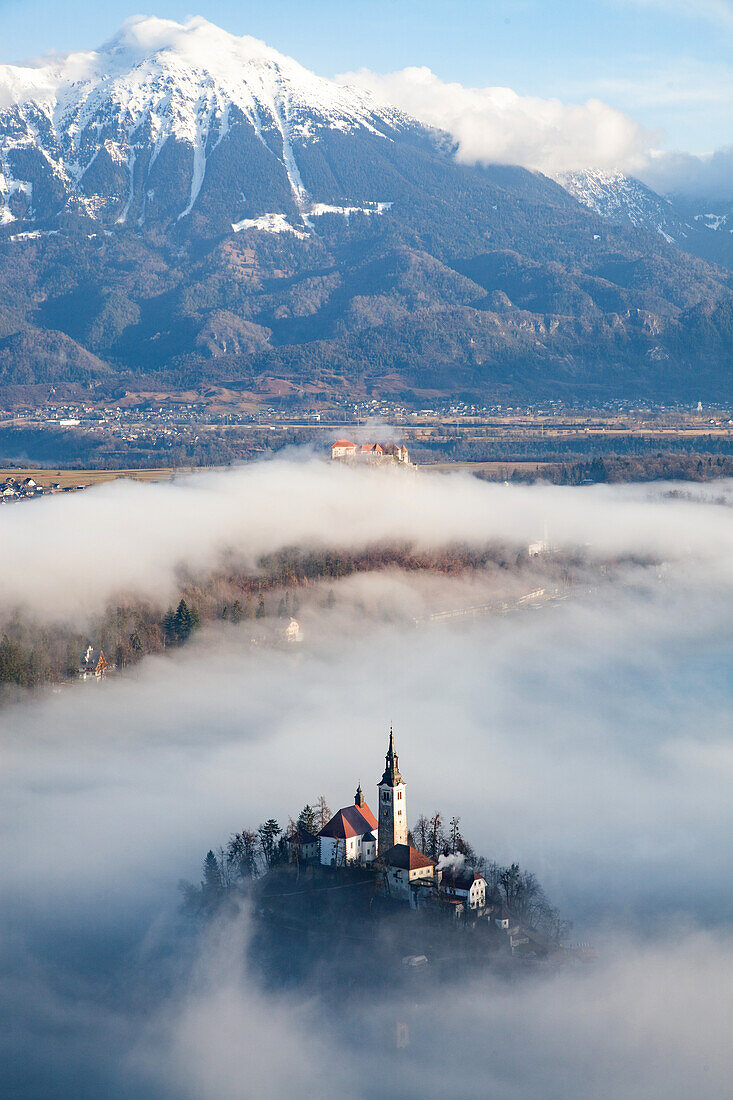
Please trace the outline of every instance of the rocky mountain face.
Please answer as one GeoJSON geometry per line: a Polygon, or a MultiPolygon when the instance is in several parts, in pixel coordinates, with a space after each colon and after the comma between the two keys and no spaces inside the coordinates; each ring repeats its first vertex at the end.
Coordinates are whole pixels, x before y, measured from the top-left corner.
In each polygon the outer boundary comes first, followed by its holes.
{"type": "Polygon", "coordinates": [[[715,234],[633,182],[556,181],[513,167],[473,168],[455,163],[449,143],[397,110],[378,106],[366,93],[319,78],[256,40],[231,36],[199,18],[184,25],[138,18],[101,49],[25,67],[0,66],[0,386],[33,389],[64,380],[112,391],[228,385],[257,394],[348,396],[390,393],[409,401],[463,395],[527,400],[551,395],[580,400],[637,395],[695,400],[725,391],[730,357],[731,279],[723,270],[679,250],[685,232],[715,234]]]}

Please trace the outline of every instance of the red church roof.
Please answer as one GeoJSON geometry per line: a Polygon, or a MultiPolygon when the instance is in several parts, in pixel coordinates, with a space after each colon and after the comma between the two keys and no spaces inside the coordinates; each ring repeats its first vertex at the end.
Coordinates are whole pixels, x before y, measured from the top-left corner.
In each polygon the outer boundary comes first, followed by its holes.
{"type": "Polygon", "coordinates": [[[345,839],[366,834],[377,827],[377,820],[365,802],[361,807],[353,805],[340,809],[320,831],[319,836],[345,839]]]}

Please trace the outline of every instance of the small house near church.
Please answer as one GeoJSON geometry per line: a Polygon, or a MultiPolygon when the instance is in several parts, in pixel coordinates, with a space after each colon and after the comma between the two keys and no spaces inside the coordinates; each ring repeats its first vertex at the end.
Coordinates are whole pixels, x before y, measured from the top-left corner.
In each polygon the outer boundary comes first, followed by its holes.
{"type": "Polygon", "coordinates": [[[412,901],[412,888],[424,885],[434,885],[436,877],[436,865],[434,861],[408,844],[398,843],[391,847],[383,856],[385,867],[385,892],[387,896],[401,900],[412,901]]]}
{"type": "Polygon", "coordinates": [[[467,868],[454,869],[446,867],[440,873],[440,882],[442,894],[446,900],[457,900],[462,901],[467,909],[483,909],[486,904],[487,883],[483,876],[467,868]]]}
{"type": "Polygon", "coordinates": [[[317,861],[319,857],[319,838],[303,827],[298,825],[286,839],[287,849],[289,861],[303,864],[317,861]]]}

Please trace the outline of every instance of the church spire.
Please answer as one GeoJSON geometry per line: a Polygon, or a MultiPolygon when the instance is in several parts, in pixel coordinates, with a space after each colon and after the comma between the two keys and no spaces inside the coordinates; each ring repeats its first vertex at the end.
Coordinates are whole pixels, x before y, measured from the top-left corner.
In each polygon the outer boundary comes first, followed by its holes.
{"type": "Polygon", "coordinates": [[[394,787],[404,782],[399,771],[397,754],[395,750],[393,729],[390,725],[390,732],[388,750],[386,756],[386,765],[381,785],[388,785],[394,787]]]}
{"type": "Polygon", "coordinates": [[[407,844],[407,826],[406,787],[399,770],[398,758],[395,748],[394,733],[391,726],[384,774],[379,784],[378,845],[378,856],[382,858],[395,844],[407,844]]]}

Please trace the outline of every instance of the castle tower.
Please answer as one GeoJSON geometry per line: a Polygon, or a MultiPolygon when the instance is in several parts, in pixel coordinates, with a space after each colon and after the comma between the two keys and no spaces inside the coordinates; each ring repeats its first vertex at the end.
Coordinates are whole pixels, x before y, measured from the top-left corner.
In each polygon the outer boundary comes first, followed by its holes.
{"type": "Polygon", "coordinates": [[[390,726],[389,746],[386,756],[386,767],[378,788],[379,807],[378,812],[378,855],[381,856],[396,844],[406,844],[408,828],[407,823],[405,784],[399,771],[397,755],[395,751],[393,731],[390,726]]]}

